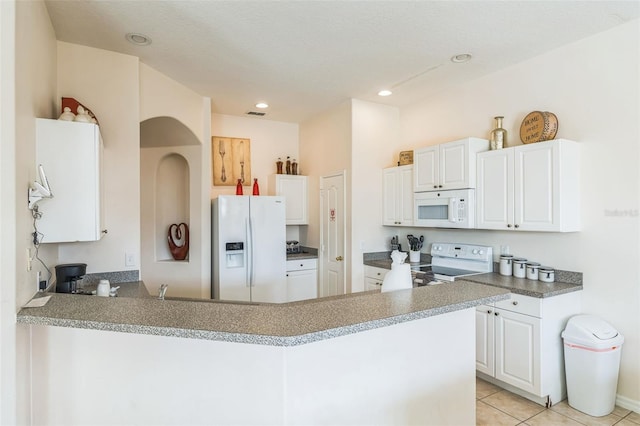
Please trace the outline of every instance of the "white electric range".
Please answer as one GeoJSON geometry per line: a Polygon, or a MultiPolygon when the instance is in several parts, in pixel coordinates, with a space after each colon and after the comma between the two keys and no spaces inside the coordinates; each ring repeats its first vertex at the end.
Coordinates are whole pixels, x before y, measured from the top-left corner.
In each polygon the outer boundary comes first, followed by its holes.
{"type": "Polygon", "coordinates": [[[414,270],[414,284],[419,286],[426,285],[440,284],[446,282],[451,282],[457,279],[468,276],[486,273],[493,272],[493,248],[488,246],[454,243],[432,243],[430,254],[433,257],[430,265],[421,266],[414,270]]]}

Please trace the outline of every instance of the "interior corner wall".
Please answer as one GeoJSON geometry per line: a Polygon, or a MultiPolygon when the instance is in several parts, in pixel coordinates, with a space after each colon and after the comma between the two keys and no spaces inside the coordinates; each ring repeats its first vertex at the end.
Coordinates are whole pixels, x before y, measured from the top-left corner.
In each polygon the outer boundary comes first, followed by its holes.
{"type": "Polygon", "coordinates": [[[383,199],[382,194],[382,169],[396,165],[399,156],[400,132],[400,113],[397,107],[358,100],[352,100],[352,143],[351,177],[352,181],[351,210],[352,223],[351,228],[352,245],[351,254],[352,263],[351,280],[352,291],[364,291],[364,279],[363,252],[388,251],[388,244],[379,238],[380,234],[389,236],[394,234],[395,229],[382,226],[383,199]]]}
{"type": "Polygon", "coordinates": [[[345,183],[347,230],[345,234],[346,246],[345,259],[347,264],[345,279],[350,289],[351,260],[347,259],[351,251],[351,240],[349,231],[351,227],[351,154],[352,132],[352,102],[348,100],[300,124],[300,160],[305,174],[309,176],[309,190],[308,195],[309,205],[309,225],[301,230],[300,240],[304,245],[320,248],[320,177],[346,170],[346,178],[345,183]]]}
{"type": "Polygon", "coordinates": [[[104,195],[104,223],[108,232],[100,241],[92,242],[59,244],[59,259],[61,263],[87,262],[87,273],[132,270],[138,270],[140,255],[140,200],[139,187],[140,151],[139,62],[137,57],[58,41],[58,97],[72,97],[88,107],[98,118],[104,143],[103,171],[104,195]],[[125,253],[134,253],[136,261],[136,266],[125,266],[125,253]]]}
{"type": "MultiPolygon", "coordinates": [[[[0,68],[1,94],[0,112],[1,148],[0,196],[2,200],[0,214],[0,283],[0,401],[0,424],[31,424],[30,342],[28,329],[17,326],[15,316],[20,307],[33,296],[37,289],[36,277],[37,271],[44,271],[36,260],[29,272],[26,267],[26,249],[34,250],[30,234],[33,233],[31,212],[27,209],[26,189],[36,176],[35,153],[35,117],[53,117],[54,111],[56,76],[56,62],[55,35],[45,6],[42,1],[24,2],[3,0],[0,4],[0,39],[2,55],[0,68]]],[[[39,257],[49,264],[57,262],[57,247],[41,247],[39,257]]]]}
{"type": "Polygon", "coordinates": [[[640,323],[640,272],[638,266],[640,255],[640,173],[637,165],[640,155],[640,67],[639,24],[637,19],[610,30],[573,43],[463,85],[443,91],[417,104],[401,109],[401,129],[404,142],[414,149],[467,136],[488,137],[495,116],[503,115],[509,146],[519,144],[519,126],[526,114],[535,110],[553,111],[559,119],[558,137],[577,141],[581,148],[581,198],[582,231],[575,233],[552,233],[408,228],[398,229],[398,233],[423,232],[427,241],[464,242],[491,245],[497,254],[501,245],[509,245],[512,254],[565,270],[584,272],[583,312],[597,315],[609,322],[625,336],[618,389],[619,402],[640,409],[640,323]]]}

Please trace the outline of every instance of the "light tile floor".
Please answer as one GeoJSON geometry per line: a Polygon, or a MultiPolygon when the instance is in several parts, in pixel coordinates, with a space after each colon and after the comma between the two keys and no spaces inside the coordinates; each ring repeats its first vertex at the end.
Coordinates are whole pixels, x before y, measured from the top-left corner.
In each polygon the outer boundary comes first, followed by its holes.
{"type": "Polygon", "coordinates": [[[547,409],[526,399],[480,379],[476,379],[476,426],[514,426],[518,425],[539,426],[572,425],[578,426],[582,425],[593,426],[640,426],[640,414],[616,406],[612,414],[601,417],[592,417],[569,406],[566,400],[556,404],[547,409]]]}

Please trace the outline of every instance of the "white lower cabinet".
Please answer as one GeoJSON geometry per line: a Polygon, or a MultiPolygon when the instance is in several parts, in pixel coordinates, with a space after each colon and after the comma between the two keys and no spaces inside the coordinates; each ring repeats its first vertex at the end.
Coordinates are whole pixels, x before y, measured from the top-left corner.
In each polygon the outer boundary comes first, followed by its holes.
{"type": "Polygon", "coordinates": [[[484,305],[476,307],[476,369],[479,376],[541,404],[553,404],[565,398],[566,391],[561,333],[570,317],[580,312],[580,291],[542,299],[512,293],[509,300],[499,302],[492,306],[484,305]]]}
{"type": "Polygon", "coordinates": [[[302,300],[313,299],[318,297],[317,271],[317,259],[305,259],[301,260],[289,260],[286,267],[287,301],[290,302],[302,300]]]}
{"type": "Polygon", "coordinates": [[[369,266],[364,266],[364,273],[365,276],[364,281],[364,291],[368,291],[372,290],[381,289],[384,277],[389,270],[382,268],[375,267],[369,266]]]}

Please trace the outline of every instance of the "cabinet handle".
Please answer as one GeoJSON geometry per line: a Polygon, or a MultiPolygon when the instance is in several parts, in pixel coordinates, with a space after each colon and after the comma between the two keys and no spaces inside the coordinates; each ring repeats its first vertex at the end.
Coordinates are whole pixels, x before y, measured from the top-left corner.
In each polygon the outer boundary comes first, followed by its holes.
{"type": "Polygon", "coordinates": [[[341,256],[337,256],[336,259],[336,261],[342,261],[343,259],[343,257],[341,256]]]}
{"type": "Polygon", "coordinates": [[[515,228],[519,228],[519,225],[517,224],[514,225],[515,228]]]}
{"type": "Polygon", "coordinates": [[[514,301],[511,303],[515,306],[518,305],[518,301],[514,301]]]}
{"type": "Polygon", "coordinates": [[[497,316],[500,314],[497,312],[495,312],[494,315],[497,316]]]}
{"type": "Polygon", "coordinates": [[[303,264],[300,264],[300,267],[303,267],[303,264]]]}
{"type": "Polygon", "coordinates": [[[288,277],[289,275],[287,272],[286,276],[288,277]]]}
{"type": "Polygon", "coordinates": [[[491,310],[487,310],[487,313],[490,314],[493,312],[491,310]]]}
{"type": "Polygon", "coordinates": [[[433,187],[437,189],[439,187],[437,185],[433,185],[435,186],[433,187]]]}
{"type": "Polygon", "coordinates": [[[444,186],[442,185],[438,185],[439,188],[442,188],[444,186]]]}
{"type": "Polygon", "coordinates": [[[507,227],[510,228],[511,228],[512,225],[511,224],[507,224],[507,227]]]}

